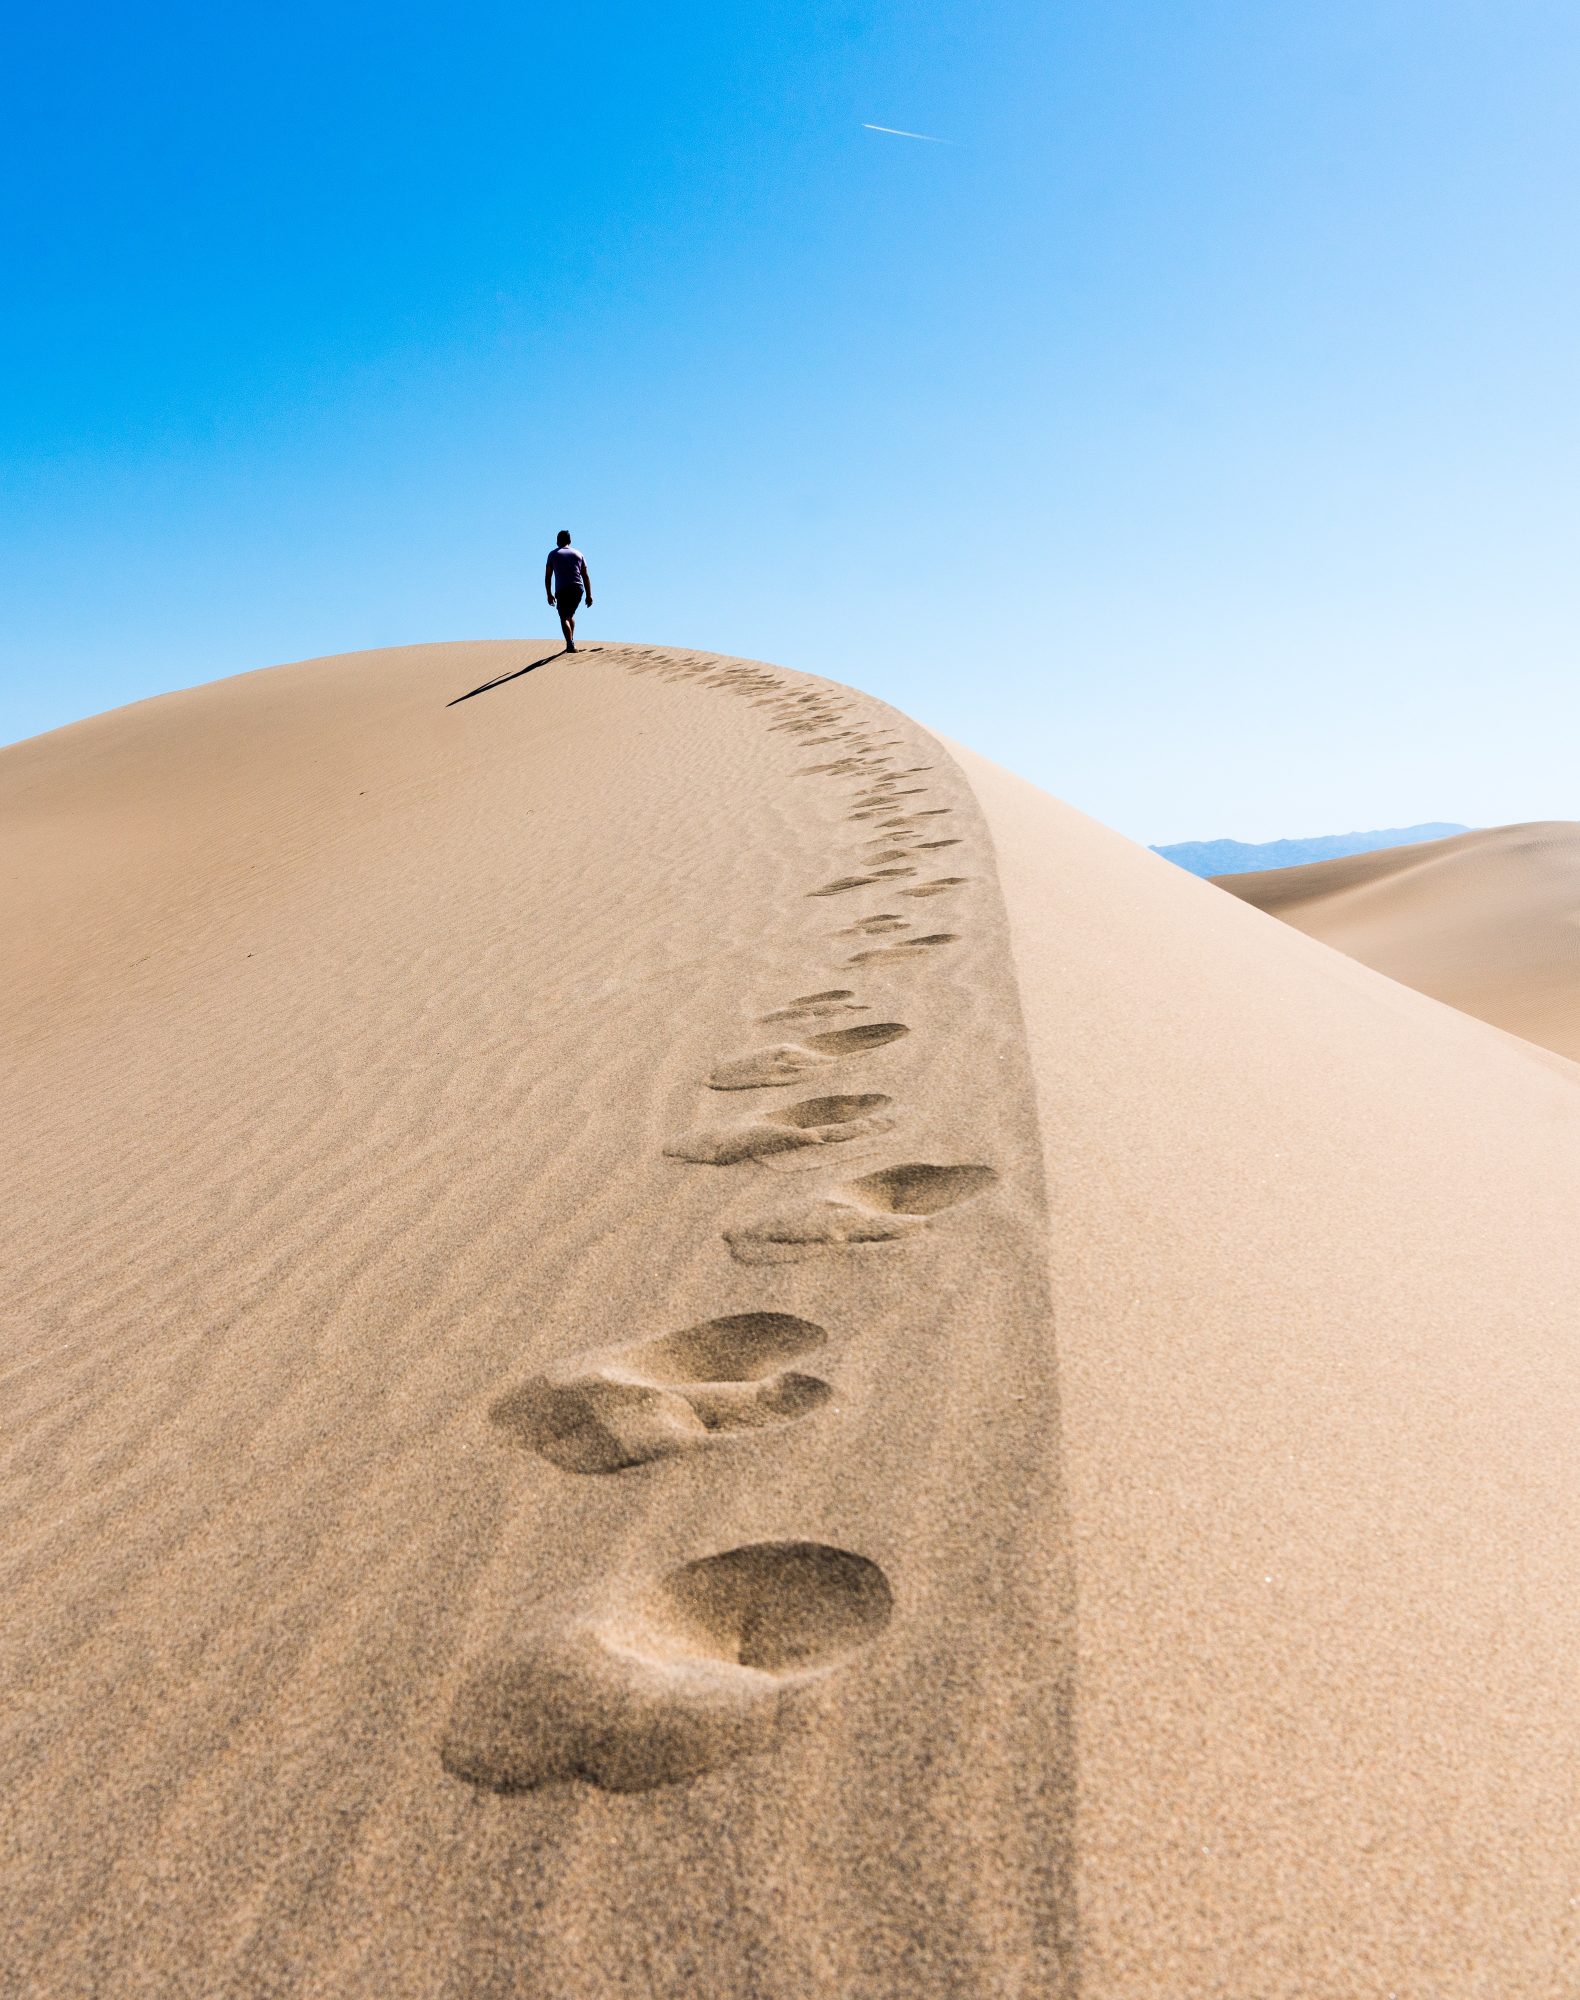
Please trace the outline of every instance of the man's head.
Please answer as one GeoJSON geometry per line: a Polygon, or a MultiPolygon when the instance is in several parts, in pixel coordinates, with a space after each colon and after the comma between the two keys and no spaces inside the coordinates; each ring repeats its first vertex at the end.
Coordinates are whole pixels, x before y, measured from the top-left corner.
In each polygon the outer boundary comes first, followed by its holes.
{"type": "Polygon", "coordinates": [[[561,548],[569,546],[572,538],[570,532],[562,529],[558,534],[556,540],[556,546],[561,548]]]}

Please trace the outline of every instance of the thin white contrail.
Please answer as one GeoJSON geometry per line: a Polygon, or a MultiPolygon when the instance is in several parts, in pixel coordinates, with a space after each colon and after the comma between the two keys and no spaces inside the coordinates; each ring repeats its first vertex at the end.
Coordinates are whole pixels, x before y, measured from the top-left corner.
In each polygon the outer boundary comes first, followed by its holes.
{"type": "Polygon", "coordinates": [[[953,141],[934,135],[929,135],[863,122],[863,129],[892,136],[899,136],[931,143],[953,144],[953,141]]]}

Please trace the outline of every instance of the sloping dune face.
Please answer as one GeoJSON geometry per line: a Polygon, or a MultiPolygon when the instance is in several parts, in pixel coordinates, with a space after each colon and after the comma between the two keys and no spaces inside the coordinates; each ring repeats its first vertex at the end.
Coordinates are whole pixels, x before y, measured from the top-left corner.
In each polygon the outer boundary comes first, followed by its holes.
{"type": "Polygon", "coordinates": [[[1580,1380],[1580,1092],[1571,1070],[1253,913],[961,752],[995,838],[1043,1107],[1067,1500],[1077,1566],[1077,1883],[1083,1992],[1107,1996],[1559,1996],[1580,1992],[1580,1704],[1576,1697],[1580,1380]]]}
{"type": "Polygon", "coordinates": [[[1573,1060],[1580,1059],[1580,826],[1563,822],[1514,825],[1343,860],[1218,879],[1218,886],[1395,979],[1573,1060]]]}
{"type": "Polygon", "coordinates": [[[257,674],[99,719],[0,754],[6,980],[4,1583],[0,1942],[13,1990],[42,1994],[683,1995],[1066,1992],[1072,1975],[1072,1592],[1062,1503],[1040,1151],[1005,918],[980,809],[949,754],[880,703],[796,674],[693,654],[609,647],[519,673],[551,649],[470,644],[368,655],[257,674]]]}
{"type": "Polygon", "coordinates": [[[774,668],[663,649],[609,647],[521,672],[550,649],[470,644],[312,662],[157,701],[0,753],[7,981],[4,1354],[0,1937],[11,1982],[38,1995],[981,1996],[1263,2000],[1570,1995],[1579,1990],[1580,1736],[1574,1691],[1580,1435],[1580,1090],[1566,1070],[1242,907],[855,692],[774,668]]]}

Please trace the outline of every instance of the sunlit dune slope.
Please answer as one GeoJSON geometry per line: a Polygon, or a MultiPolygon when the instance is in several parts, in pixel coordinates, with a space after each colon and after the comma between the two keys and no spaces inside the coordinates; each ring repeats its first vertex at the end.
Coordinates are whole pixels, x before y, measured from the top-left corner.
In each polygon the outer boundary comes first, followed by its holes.
{"type": "Polygon", "coordinates": [[[1580,1059],[1580,824],[1548,822],[1479,830],[1458,837],[1296,868],[1218,878],[1218,886],[1389,976],[1567,1057],[1580,1059]]]}
{"type": "Polygon", "coordinates": [[[607,646],[574,659],[504,643],[414,648],[287,667],[148,703],[0,752],[6,1039],[0,1581],[0,1951],[24,1994],[427,1996],[1281,1996],[1571,1994],[1580,1984],[1572,1902],[1580,1845],[1576,1607],[1580,1097],[1568,1071],[1248,910],[855,691],[780,669],[663,648],[607,646]]]}

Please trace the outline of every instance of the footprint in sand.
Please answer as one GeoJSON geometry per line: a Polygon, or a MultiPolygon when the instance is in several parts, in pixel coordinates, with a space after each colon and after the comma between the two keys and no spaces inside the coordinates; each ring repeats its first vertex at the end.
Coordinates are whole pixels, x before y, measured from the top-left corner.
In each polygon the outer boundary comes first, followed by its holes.
{"type": "Polygon", "coordinates": [[[887,912],[877,912],[857,920],[835,934],[841,936],[880,935],[904,931],[912,926],[897,913],[887,912]]]}
{"type": "Polygon", "coordinates": [[[935,851],[961,844],[959,838],[950,838],[936,839],[918,843],[919,850],[935,851]]]}
{"type": "Polygon", "coordinates": [[[876,1049],[909,1033],[908,1027],[896,1021],[862,1024],[809,1036],[800,1044],[781,1044],[720,1064],[707,1079],[708,1087],[718,1090],[760,1089],[792,1084],[826,1069],[832,1064],[876,1049]]]}
{"type": "Polygon", "coordinates": [[[938,933],[912,938],[904,938],[892,944],[857,953],[848,962],[853,965],[876,962],[884,963],[916,956],[925,950],[958,942],[958,934],[938,933]]]}
{"type": "Polygon", "coordinates": [[[925,795],[924,788],[911,788],[899,789],[892,785],[881,785],[852,801],[857,807],[887,806],[904,797],[925,795]]]}
{"type": "Polygon", "coordinates": [[[826,1382],[785,1365],[827,1343],[823,1327],[787,1314],[754,1311],[706,1321],[656,1340],[572,1357],[504,1396],[491,1410],[492,1420],[519,1442],[568,1472],[608,1474],[686,1451],[722,1432],[758,1429],[799,1419],[828,1402],[833,1392],[826,1382]]]}
{"type": "Polygon", "coordinates": [[[817,898],[828,897],[886,881],[907,877],[916,873],[912,867],[891,866],[874,870],[867,874],[842,877],[808,893],[808,897],[817,898]]]}
{"type": "Polygon", "coordinates": [[[819,1146],[878,1136],[892,1130],[896,1120],[888,1111],[893,1100],[880,1092],[813,1098],[761,1114],[757,1120],[735,1127],[692,1133],[671,1141],[663,1150],[667,1156],[694,1163],[730,1165],[819,1146]]]}
{"type": "Polygon", "coordinates": [[[842,1013],[868,1011],[863,1003],[855,1003],[853,989],[827,989],[794,998],[785,1005],[759,1018],[766,1024],[824,1018],[842,1013]]]}
{"type": "Polygon", "coordinates": [[[892,1241],[924,1225],[928,1218],[975,1196],[997,1182],[997,1170],[983,1164],[945,1165],[909,1163],[868,1174],[834,1189],[829,1195],[753,1224],[725,1232],[732,1255],[742,1263],[759,1265],[793,1262],[829,1249],[892,1241]]]}
{"type": "Polygon", "coordinates": [[[651,1584],[630,1603],[476,1667],[457,1694],[441,1745],[442,1762],[455,1777],[502,1793],[578,1779],[611,1791],[634,1792],[685,1780],[740,1756],[769,1749],[813,1710],[817,1686],[831,1671],[878,1638],[893,1616],[893,1593],[881,1567],[857,1553],[812,1541],[750,1543],[687,1563],[651,1584]]]}
{"type": "Polygon", "coordinates": [[[931,897],[967,883],[970,878],[956,876],[935,878],[910,888],[901,890],[900,893],[909,897],[931,897]]]}

